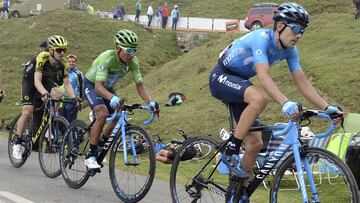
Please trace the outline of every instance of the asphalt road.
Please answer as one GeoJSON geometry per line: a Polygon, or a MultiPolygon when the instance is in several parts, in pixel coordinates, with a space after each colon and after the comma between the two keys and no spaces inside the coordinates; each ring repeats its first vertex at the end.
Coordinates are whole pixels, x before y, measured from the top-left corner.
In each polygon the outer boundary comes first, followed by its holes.
{"type": "MultiPolygon", "coordinates": [[[[9,161],[7,149],[7,139],[0,136],[0,203],[30,203],[34,202],[39,203],[62,203],[75,202],[79,203],[114,202],[121,202],[112,190],[107,167],[103,168],[101,173],[91,177],[85,185],[78,189],[73,189],[68,187],[63,180],[62,176],[52,179],[45,176],[40,169],[37,153],[32,153],[25,164],[20,168],[14,168],[9,161]]],[[[155,181],[147,195],[141,202],[148,203],[166,203],[171,202],[169,190],[169,183],[166,181],[155,181]]]]}

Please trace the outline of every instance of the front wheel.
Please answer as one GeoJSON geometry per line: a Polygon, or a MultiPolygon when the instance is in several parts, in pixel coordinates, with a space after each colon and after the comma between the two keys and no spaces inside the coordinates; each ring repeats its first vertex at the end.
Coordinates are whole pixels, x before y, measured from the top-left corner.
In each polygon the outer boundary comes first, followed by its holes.
{"type": "Polygon", "coordinates": [[[65,182],[69,187],[76,189],[82,187],[87,181],[89,177],[86,166],[85,166],[84,162],[86,158],[86,154],[89,148],[89,143],[90,131],[87,124],[81,120],[75,120],[69,125],[64,137],[64,140],[61,145],[60,150],[60,163],[62,175],[65,182]]]}
{"type": "MultiPolygon", "coordinates": [[[[314,195],[312,194],[307,174],[304,168],[304,157],[302,160],[303,173],[306,186],[306,191],[311,202],[347,202],[358,203],[359,199],[358,188],[354,178],[350,170],[345,163],[332,153],[323,149],[310,147],[305,149],[306,158],[309,162],[319,199],[314,199],[314,195]]],[[[293,155],[289,155],[279,167],[278,171],[276,173],[270,192],[270,202],[290,202],[294,203],[299,202],[304,202],[300,189],[298,175],[296,171],[295,160],[293,155]]]]}
{"type": "Polygon", "coordinates": [[[38,151],[40,166],[44,174],[50,178],[54,178],[60,175],[61,171],[59,157],[59,150],[66,130],[69,123],[64,117],[60,116],[56,116],[52,118],[51,129],[49,123],[45,126],[40,136],[39,145],[39,151],[38,151]]]}
{"type": "MultiPolygon", "coordinates": [[[[18,168],[22,166],[26,161],[31,152],[31,138],[32,136],[31,128],[28,127],[32,125],[26,124],[23,136],[24,143],[21,146],[23,154],[21,160],[15,159],[12,154],[13,152],[13,147],[16,141],[16,137],[15,136],[17,132],[17,123],[22,114],[20,112],[13,120],[11,123],[9,132],[8,141],[8,154],[10,162],[15,168],[18,168]],[[30,146],[26,146],[29,145],[30,145],[30,146]]],[[[32,123],[31,118],[29,122],[30,123],[32,123]]]]}
{"type": "Polygon", "coordinates": [[[128,163],[126,164],[124,160],[124,152],[129,150],[119,150],[119,146],[121,145],[122,141],[121,135],[117,137],[111,149],[109,167],[110,179],[112,187],[117,196],[123,201],[128,203],[137,202],[144,198],[150,189],[154,179],[156,165],[155,154],[152,142],[149,136],[145,130],[138,126],[132,125],[128,125],[126,128],[126,137],[127,141],[131,137],[142,144],[141,150],[136,149],[137,157],[134,156],[133,153],[127,153],[127,159],[128,163]]]}

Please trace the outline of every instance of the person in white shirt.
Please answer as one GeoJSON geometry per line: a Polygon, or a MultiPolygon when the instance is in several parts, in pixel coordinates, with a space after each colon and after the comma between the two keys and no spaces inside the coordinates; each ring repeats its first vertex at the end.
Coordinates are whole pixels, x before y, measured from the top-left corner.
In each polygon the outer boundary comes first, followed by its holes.
{"type": "Polygon", "coordinates": [[[153,7],[153,2],[151,2],[149,6],[147,11],[148,21],[148,27],[150,27],[153,15],[153,9],[152,5],[153,7]]]}

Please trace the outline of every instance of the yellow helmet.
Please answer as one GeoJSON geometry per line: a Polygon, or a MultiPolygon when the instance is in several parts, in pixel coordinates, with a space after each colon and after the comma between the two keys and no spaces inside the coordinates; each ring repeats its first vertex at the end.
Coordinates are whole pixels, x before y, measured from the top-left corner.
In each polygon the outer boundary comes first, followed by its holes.
{"type": "Polygon", "coordinates": [[[66,49],[68,45],[68,44],[67,40],[63,37],[59,35],[54,35],[50,37],[49,37],[47,41],[48,47],[51,49],[62,48],[66,49]]]}

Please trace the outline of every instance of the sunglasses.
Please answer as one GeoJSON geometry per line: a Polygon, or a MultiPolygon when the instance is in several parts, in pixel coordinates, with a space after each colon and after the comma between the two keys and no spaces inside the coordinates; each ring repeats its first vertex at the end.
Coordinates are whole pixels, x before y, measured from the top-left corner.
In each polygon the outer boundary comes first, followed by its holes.
{"type": "Polygon", "coordinates": [[[134,55],[137,54],[138,50],[137,48],[128,48],[122,47],[118,45],[123,51],[124,49],[124,52],[130,55],[134,55]]]}
{"type": "Polygon", "coordinates": [[[66,48],[59,48],[55,49],[56,52],[60,54],[63,52],[65,53],[67,50],[66,48]]]}
{"type": "Polygon", "coordinates": [[[286,24],[289,28],[290,26],[290,28],[294,34],[298,35],[299,34],[304,34],[305,30],[306,29],[302,26],[295,24],[286,24]]]}

